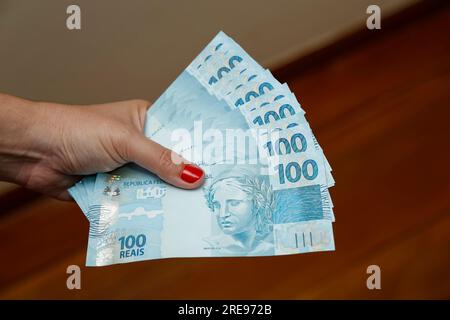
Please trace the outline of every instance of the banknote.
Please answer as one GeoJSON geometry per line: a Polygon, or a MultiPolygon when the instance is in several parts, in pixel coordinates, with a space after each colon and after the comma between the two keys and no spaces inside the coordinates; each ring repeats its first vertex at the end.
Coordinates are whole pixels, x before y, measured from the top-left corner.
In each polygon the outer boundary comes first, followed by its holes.
{"type": "Polygon", "coordinates": [[[306,118],[306,112],[287,84],[278,82],[270,71],[262,67],[240,46],[223,32],[219,32],[148,110],[144,130],[145,136],[174,151],[203,168],[205,172],[205,183],[200,189],[187,191],[171,186],[152,173],[134,164],[129,164],[113,171],[86,177],[69,190],[90,223],[86,264],[91,267],[145,260],[180,257],[267,256],[334,250],[333,230],[332,226],[335,219],[329,188],[335,185],[331,167],[306,118]]]}
{"type": "Polygon", "coordinates": [[[188,192],[163,183],[159,178],[137,167],[128,166],[116,171],[114,175],[102,174],[98,176],[95,191],[95,201],[102,204],[93,208],[88,249],[87,266],[97,266],[143,260],[176,257],[258,256],[300,253],[315,251],[333,250],[332,221],[323,219],[323,214],[319,186],[273,190],[267,177],[260,175],[258,165],[217,165],[203,167],[206,173],[205,183],[202,188],[188,192]]]}

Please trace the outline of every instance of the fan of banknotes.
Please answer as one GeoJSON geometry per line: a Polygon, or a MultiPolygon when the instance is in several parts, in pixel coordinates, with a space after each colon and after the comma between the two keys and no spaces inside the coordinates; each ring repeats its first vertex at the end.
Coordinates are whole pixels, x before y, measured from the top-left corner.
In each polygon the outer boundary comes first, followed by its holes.
{"type": "Polygon", "coordinates": [[[305,112],[287,84],[281,84],[265,69],[254,60],[234,41],[221,31],[178,77],[148,111],[144,132],[147,137],[176,152],[189,161],[201,166],[205,172],[205,183],[201,188],[194,190],[181,190],[166,183],[155,175],[133,164],[126,165],[112,172],[87,176],[69,190],[90,223],[86,264],[90,267],[154,259],[178,257],[267,256],[334,250],[334,243],[332,225],[334,221],[333,206],[328,189],[334,185],[331,168],[305,117],[305,112]]]}

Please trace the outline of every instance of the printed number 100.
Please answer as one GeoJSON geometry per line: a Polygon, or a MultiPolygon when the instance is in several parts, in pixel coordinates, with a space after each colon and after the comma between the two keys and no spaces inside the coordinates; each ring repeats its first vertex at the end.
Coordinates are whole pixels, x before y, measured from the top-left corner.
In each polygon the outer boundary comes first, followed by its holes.
{"type": "Polygon", "coordinates": [[[318,168],[317,164],[313,159],[306,160],[300,167],[300,164],[296,162],[290,162],[285,166],[284,164],[280,164],[274,168],[277,168],[279,175],[279,184],[285,184],[287,179],[290,183],[295,183],[299,181],[302,175],[304,176],[306,180],[311,180],[315,179],[318,175],[318,168]],[[308,170],[309,166],[311,169],[311,174],[308,170]]]}
{"type": "Polygon", "coordinates": [[[118,239],[120,242],[121,250],[128,249],[132,249],[135,245],[139,248],[145,246],[146,242],[146,236],[143,234],[141,234],[137,236],[130,235],[126,237],[122,237],[118,239]]]}

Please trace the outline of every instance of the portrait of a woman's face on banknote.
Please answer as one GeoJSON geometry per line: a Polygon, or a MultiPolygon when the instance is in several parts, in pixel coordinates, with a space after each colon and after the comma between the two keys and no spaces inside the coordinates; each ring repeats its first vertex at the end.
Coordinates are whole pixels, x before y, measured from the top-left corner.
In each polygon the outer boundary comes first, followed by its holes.
{"type": "Polygon", "coordinates": [[[210,208],[219,228],[218,234],[205,240],[211,245],[215,247],[220,254],[239,255],[256,255],[273,254],[272,222],[270,214],[268,210],[270,201],[272,201],[271,190],[266,187],[268,182],[264,181],[264,177],[257,176],[247,170],[238,168],[224,175],[220,175],[213,180],[210,186],[206,189],[205,194],[210,208]]]}

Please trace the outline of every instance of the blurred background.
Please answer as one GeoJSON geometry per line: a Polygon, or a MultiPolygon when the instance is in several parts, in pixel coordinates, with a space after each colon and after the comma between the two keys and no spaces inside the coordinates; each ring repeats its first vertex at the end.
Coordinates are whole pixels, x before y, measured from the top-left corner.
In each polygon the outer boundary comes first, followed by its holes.
{"type": "Polygon", "coordinates": [[[0,91],[28,99],[75,104],[87,104],[138,98],[154,101],[214,36],[220,30],[225,31],[264,66],[271,69],[280,82],[287,82],[306,110],[308,119],[332,166],[337,185],[331,190],[336,216],[334,227],[336,251],[279,257],[247,258],[169,259],[98,268],[84,268],[89,224],[76,204],[56,201],[6,183],[0,183],[0,299],[38,298],[75,299],[79,298],[204,299],[222,298],[239,299],[267,299],[332,298],[369,299],[450,298],[450,179],[448,142],[450,138],[448,123],[450,115],[450,7],[447,1],[383,0],[245,1],[47,0],[0,0],[0,91]],[[66,267],[73,264],[81,266],[82,290],[68,290],[66,286],[66,267]],[[82,30],[69,31],[66,27],[66,8],[71,4],[80,5],[82,30]],[[381,7],[381,30],[368,30],[366,9],[371,3],[381,7]],[[374,264],[381,267],[381,290],[367,290],[367,267],[374,264]]]}

